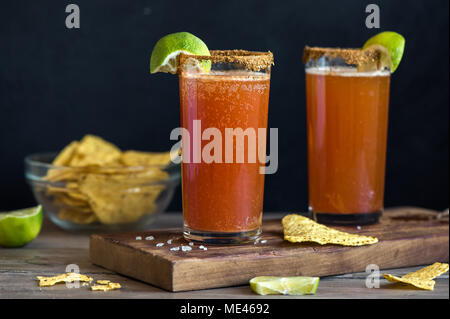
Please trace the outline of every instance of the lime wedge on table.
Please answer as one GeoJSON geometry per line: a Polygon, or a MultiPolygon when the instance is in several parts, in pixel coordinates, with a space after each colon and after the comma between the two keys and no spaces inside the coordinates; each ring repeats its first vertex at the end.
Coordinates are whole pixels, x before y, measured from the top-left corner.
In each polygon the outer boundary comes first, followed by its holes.
{"type": "Polygon", "coordinates": [[[7,247],[20,247],[32,241],[39,233],[42,225],[43,217],[43,211],[41,206],[34,207],[10,212],[0,212],[0,246],[7,247]]]}
{"type": "Polygon", "coordinates": [[[382,32],[372,37],[364,44],[363,49],[376,48],[380,49],[380,46],[387,50],[382,50],[382,59],[381,63],[390,63],[389,67],[390,67],[392,74],[396,70],[401,61],[404,52],[405,44],[405,38],[401,35],[395,32],[385,31],[387,32],[382,32]],[[389,60],[386,56],[387,52],[389,55],[389,60]]]}
{"type": "Polygon", "coordinates": [[[304,277],[302,276],[288,277],[262,276],[260,277],[256,277],[250,280],[250,286],[253,291],[258,294],[262,295],[275,294],[294,295],[298,295],[315,294],[318,287],[320,278],[318,277],[304,277]]]}
{"type": "MultiPolygon", "coordinates": [[[[177,33],[169,34],[160,39],[156,44],[153,49],[150,62],[150,72],[153,73],[159,72],[176,73],[178,65],[177,64],[177,58],[180,53],[184,53],[188,54],[210,56],[210,53],[205,43],[197,37],[187,32],[179,32],[177,33]]],[[[210,67],[210,61],[205,61],[201,64],[205,71],[209,71],[210,67]]]]}

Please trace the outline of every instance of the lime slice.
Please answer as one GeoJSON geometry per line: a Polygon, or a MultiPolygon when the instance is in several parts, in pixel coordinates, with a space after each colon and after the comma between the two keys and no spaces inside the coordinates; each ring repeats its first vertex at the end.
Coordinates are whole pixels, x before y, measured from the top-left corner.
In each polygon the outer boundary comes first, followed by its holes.
{"type": "Polygon", "coordinates": [[[384,47],[380,45],[374,44],[373,44],[364,49],[365,50],[377,50],[380,55],[380,59],[375,61],[371,61],[367,63],[359,65],[358,68],[358,72],[369,72],[379,70],[383,70],[387,69],[392,70],[393,65],[392,62],[390,52],[384,47]]]}
{"type": "MultiPolygon", "coordinates": [[[[384,47],[389,54],[391,62],[390,70],[391,68],[391,73],[394,73],[401,61],[404,52],[405,44],[405,40],[403,36],[395,32],[386,31],[378,34],[372,37],[364,44],[363,49],[368,49],[374,45],[384,47]]],[[[386,64],[386,58],[384,62],[386,64]]]]}
{"type": "Polygon", "coordinates": [[[289,277],[261,276],[260,277],[256,277],[250,280],[250,286],[252,290],[256,293],[260,295],[276,294],[291,295],[298,295],[315,294],[318,287],[320,278],[318,277],[305,277],[301,276],[289,277]]]}
{"type": "MultiPolygon", "coordinates": [[[[197,37],[187,32],[180,32],[167,35],[160,39],[156,44],[153,49],[150,62],[150,72],[152,73],[163,72],[175,74],[177,70],[177,58],[180,53],[184,53],[198,55],[210,56],[210,53],[205,43],[197,37]]],[[[202,66],[205,71],[209,71],[210,67],[210,61],[203,61],[202,66]]]]}
{"type": "Polygon", "coordinates": [[[0,246],[7,247],[20,247],[32,241],[39,233],[42,225],[43,217],[43,211],[40,205],[39,206],[11,212],[3,213],[0,212],[0,246]]]}

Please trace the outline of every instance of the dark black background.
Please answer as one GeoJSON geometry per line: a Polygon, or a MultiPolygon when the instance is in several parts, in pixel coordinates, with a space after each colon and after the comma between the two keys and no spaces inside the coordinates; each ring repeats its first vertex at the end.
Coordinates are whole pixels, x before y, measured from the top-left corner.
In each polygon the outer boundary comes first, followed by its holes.
{"type": "MultiPolygon", "coordinates": [[[[388,1],[326,0],[304,1],[163,1],[111,0],[35,1],[10,0],[0,2],[0,210],[31,206],[35,202],[23,178],[23,157],[29,153],[58,150],[70,141],[89,133],[98,134],[125,149],[164,151],[171,147],[169,132],[179,125],[178,77],[165,74],[149,75],[149,58],[154,43],[165,34],[180,31],[188,31],[202,38],[210,49],[227,49],[272,50],[276,59],[272,74],[269,116],[269,127],[279,127],[280,148],[278,173],[266,177],[265,211],[303,210],[307,209],[307,181],[304,77],[301,55],[304,44],[327,46],[360,47],[368,37],[380,31],[391,30],[402,33],[406,39],[406,52],[400,67],[392,77],[385,205],[413,205],[441,209],[448,207],[448,146],[449,0],[388,1]],[[381,7],[381,29],[366,29],[365,24],[365,6],[372,2],[381,7]],[[65,6],[70,3],[79,4],[81,12],[81,28],[68,30],[65,26],[65,6]]],[[[181,193],[179,189],[169,209],[181,210],[181,193]]]]}

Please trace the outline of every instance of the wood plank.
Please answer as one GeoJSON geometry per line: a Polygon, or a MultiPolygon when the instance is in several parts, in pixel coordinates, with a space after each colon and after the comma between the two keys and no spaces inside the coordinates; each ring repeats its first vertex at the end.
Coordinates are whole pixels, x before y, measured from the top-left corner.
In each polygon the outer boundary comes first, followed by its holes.
{"type": "Polygon", "coordinates": [[[147,232],[93,235],[90,241],[90,258],[93,263],[123,274],[171,291],[181,291],[232,286],[246,284],[251,277],[262,275],[290,275],[324,276],[364,271],[369,264],[376,264],[382,269],[428,264],[438,261],[448,261],[449,249],[449,233],[448,220],[436,220],[434,211],[413,208],[402,208],[385,212],[379,224],[359,227],[336,227],[345,231],[378,237],[381,241],[374,245],[359,247],[343,247],[332,245],[321,246],[317,244],[295,244],[283,241],[280,220],[264,222],[262,239],[268,242],[264,244],[233,246],[209,246],[207,251],[199,250],[196,244],[192,252],[170,251],[170,247],[186,245],[180,229],[155,230],[147,232]],[[136,240],[136,236],[146,237],[150,235],[155,236],[155,241],[136,240]],[[166,243],[163,247],[155,247],[158,242],[166,243]],[[167,239],[172,239],[172,245],[167,244],[167,239]]]}
{"type": "MultiPolygon", "coordinates": [[[[40,298],[51,299],[73,298],[82,299],[165,299],[169,298],[184,299],[259,299],[261,302],[266,299],[331,299],[335,298],[344,299],[356,299],[367,298],[371,299],[390,298],[395,298],[445,299],[449,299],[448,273],[437,278],[434,291],[427,291],[401,286],[387,282],[384,278],[380,277],[380,289],[369,289],[365,287],[366,273],[357,273],[338,276],[321,277],[319,288],[315,295],[299,296],[282,296],[278,295],[260,296],[253,293],[248,285],[222,288],[172,293],[147,284],[92,265],[88,260],[86,252],[73,249],[56,252],[62,260],[66,260],[65,264],[55,264],[50,261],[46,264],[44,258],[39,265],[27,265],[27,260],[22,260],[22,265],[26,265],[27,270],[18,269],[0,272],[0,299],[25,299],[29,298],[36,299],[40,298]],[[97,279],[107,279],[121,284],[123,289],[106,292],[98,292],[92,291],[87,287],[68,289],[64,284],[56,285],[52,287],[39,287],[35,278],[39,275],[52,275],[64,272],[65,265],[74,260],[82,264],[81,271],[97,279]]],[[[387,270],[389,273],[400,276],[416,270],[421,267],[411,267],[407,268],[387,270]]],[[[17,254],[8,254],[3,257],[20,259],[17,254]]],[[[0,259],[1,264],[5,259],[0,259]]]]}
{"type": "MultiPolygon", "coordinates": [[[[184,299],[258,299],[262,302],[267,299],[320,299],[324,298],[355,299],[368,298],[372,299],[391,298],[449,299],[449,277],[447,273],[437,278],[434,291],[427,291],[401,286],[387,282],[384,278],[380,277],[380,289],[366,289],[365,284],[367,274],[365,272],[333,276],[322,277],[316,295],[298,296],[281,296],[277,295],[261,296],[254,294],[250,289],[248,285],[172,293],[94,265],[90,262],[88,254],[89,238],[88,234],[63,231],[46,219],[40,235],[31,243],[22,248],[14,249],[0,249],[0,299],[54,298],[84,298],[95,299],[99,298],[142,299],[165,299],[169,298],[184,299]],[[44,288],[39,287],[35,279],[39,275],[46,275],[51,276],[65,272],[66,266],[74,263],[80,265],[80,272],[91,276],[97,279],[105,279],[121,283],[123,289],[107,292],[93,292],[87,287],[81,287],[77,289],[69,289],[62,285],[44,288]]],[[[152,225],[152,229],[165,228],[172,228],[182,224],[181,212],[171,212],[163,215],[152,225]]],[[[402,268],[390,269],[386,272],[399,276],[416,270],[421,267],[402,268]]],[[[264,214],[265,219],[280,218],[282,214],[269,212],[264,214]]]]}

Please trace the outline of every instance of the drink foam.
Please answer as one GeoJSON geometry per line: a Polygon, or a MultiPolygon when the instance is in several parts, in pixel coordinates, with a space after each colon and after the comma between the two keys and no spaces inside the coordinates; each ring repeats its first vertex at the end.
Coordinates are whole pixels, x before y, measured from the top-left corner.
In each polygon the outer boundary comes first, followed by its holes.
{"type": "Polygon", "coordinates": [[[190,78],[204,79],[222,81],[257,81],[266,80],[270,79],[270,74],[258,72],[242,70],[232,70],[224,71],[212,70],[208,73],[198,72],[183,72],[182,75],[183,77],[190,78]]]}
{"type": "Polygon", "coordinates": [[[367,72],[358,72],[355,67],[309,67],[305,69],[305,72],[309,74],[320,75],[329,75],[347,77],[367,77],[386,76],[390,76],[390,70],[379,70],[367,72]]]}

